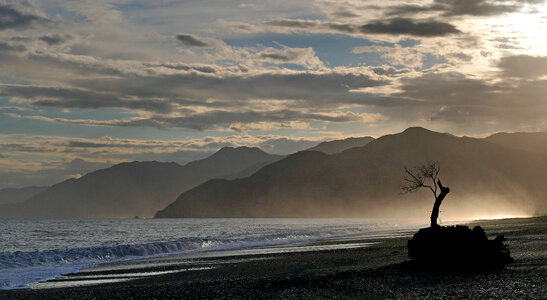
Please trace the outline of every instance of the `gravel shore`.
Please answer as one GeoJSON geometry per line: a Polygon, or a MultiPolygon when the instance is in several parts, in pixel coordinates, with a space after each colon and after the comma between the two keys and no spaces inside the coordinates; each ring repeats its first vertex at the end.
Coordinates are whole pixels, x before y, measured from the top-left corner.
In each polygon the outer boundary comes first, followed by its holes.
{"type": "Polygon", "coordinates": [[[166,274],[125,282],[82,287],[17,290],[0,292],[0,299],[221,299],[291,298],[296,299],[339,298],[381,299],[385,298],[410,299],[462,298],[475,299],[487,298],[520,299],[545,299],[547,295],[547,217],[529,219],[494,221],[480,223],[489,235],[505,234],[511,251],[516,263],[500,271],[480,273],[443,273],[417,272],[410,267],[406,252],[407,238],[390,239],[367,248],[343,249],[325,251],[215,258],[180,262],[186,266],[211,265],[215,268],[166,274]]]}

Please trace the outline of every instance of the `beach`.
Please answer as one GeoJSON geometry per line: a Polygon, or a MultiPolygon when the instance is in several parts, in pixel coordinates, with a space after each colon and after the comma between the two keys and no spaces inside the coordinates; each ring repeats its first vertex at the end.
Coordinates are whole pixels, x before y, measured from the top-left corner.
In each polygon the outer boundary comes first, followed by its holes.
{"type": "Polygon", "coordinates": [[[491,238],[503,233],[515,262],[503,270],[478,273],[448,273],[418,272],[409,267],[406,244],[412,233],[401,233],[402,236],[330,239],[293,245],[275,246],[262,249],[250,248],[245,251],[212,252],[203,254],[160,257],[104,264],[50,281],[35,285],[30,289],[0,291],[0,299],[134,299],[138,298],[161,299],[182,298],[186,299],[283,298],[409,298],[490,298],[535,299],[545,298],[547,291],[545,280],[547,276],[547,217],[536,218],[481,221],[480,224],[491,238]],[[104,280],[98,284],[85,285],[85,279],[104,280]],[[76,282],[76,286],[71,286],[71,281],[76,282]]]}

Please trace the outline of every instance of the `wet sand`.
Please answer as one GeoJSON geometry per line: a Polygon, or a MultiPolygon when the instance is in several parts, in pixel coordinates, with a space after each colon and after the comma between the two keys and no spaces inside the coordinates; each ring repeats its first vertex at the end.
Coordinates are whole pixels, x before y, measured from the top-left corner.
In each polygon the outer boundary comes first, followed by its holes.
{"type": "MultiPolygon", "coordinates": [[[[504,270],[481,273],[444,273],[416,272],[409,267],[406,249],[407,237],[333,240],[301,245],[301,249],[288,252],[284,248],[276,253],[265,254],[260,251],[240,252],[239,255],[194,257],[180,256],[140,260],[106,265],[70,275],[59,281],[63,288],[46,288],[8,291],[0,292],[0,299],[141,299],[183,299],[290,298],[306,299],[327,298],[409,298],[474,298],[544,299],[547,295],[547,217],[537,218],[489,221],[480,223],[491,238],[498,234],[505,234],[510,250],[516,262],[504,270]],[[82,278],[104,279],[120,281],[90,286],[66,287],[72,278],[81,284],[82,278]],[[140,274],[138,280],[130,273],[140,274]]],[[[56,280],[41,286],[55,286],[56,280]]]]}

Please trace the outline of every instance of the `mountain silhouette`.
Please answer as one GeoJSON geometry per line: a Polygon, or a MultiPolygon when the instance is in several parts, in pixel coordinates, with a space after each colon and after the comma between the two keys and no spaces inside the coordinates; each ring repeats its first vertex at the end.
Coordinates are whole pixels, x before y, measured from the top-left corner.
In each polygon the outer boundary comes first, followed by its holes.
{"type": "Polygon", "coordinates": [[[361,147],[365,145],[374,140],[375,139],[369,136],[365,137],[360,137],[356,138],[352,137],[346,139],[323,142],[311,148],[307,149],[307,151],[319,151],[328,154],[335,154],[344,151],[348,149],[357,147],[361,147]]]}
{"type": "Polygon", "coordinates": [[[276,161],[281,157],[268,154],[257,148],[250,148],[246,147],[234,148],[226,147],[207,158],[189,163],[183,166],[175,163],[168,163],[155,161],[122,163],[108,168],[95,171],[77,179],[70,179],[54,185],[45,191],[35,195],[23,203],[0,205],[0,217],[7,218],[111,218],[140,216],[141,217],[151,217],[159,209],[166,206],[182,192],[212,178],[220,177],[239,172],[257,164],[276,161]]]}
{"type": "Polygon", "coordinates": [[[48,186],[28,186],[30,187],[14,188],[8,188],[0,189],[0,204],[13,203],[18,203],[23,202],[27,200],[31,197],[39,193],[44,191],[50,187],[48,186]]]}
{"type": "Polygon", "coordinates": [[[232,180],[213,179],[181,194],[176,201],[157,213],[156,217],[310,217],[415,217],[427,221],[433,201],[431,193],[424,191],[408,195],[400,195],[400,188],[404,167],[417,165],[429,161],[438,161],[441,166],[440,178],[453,191],[443,203],[441,217],[470,218],[486,213],[509,211],[527,214],[544,214],[547,210],[546,204],[547,190],[544,179],[547,175],[547,155],[505,147],[484,140],[434,132],[420,127],[412,127],[401,133],[383,136],[361,147],[353,148],[334,155],[329,155],[314,151],[302,151],[264,167],[250,177],[232,180]]]}
{"type": "Polygon", "coordinates": [[[528,133],[524,132],[517,133],[497,133],[483,139],[492,143],[504,146],[509,148],[522,150],[539,153],[547,155],[547,133],[543,132],[532,132],[528,133]]]}

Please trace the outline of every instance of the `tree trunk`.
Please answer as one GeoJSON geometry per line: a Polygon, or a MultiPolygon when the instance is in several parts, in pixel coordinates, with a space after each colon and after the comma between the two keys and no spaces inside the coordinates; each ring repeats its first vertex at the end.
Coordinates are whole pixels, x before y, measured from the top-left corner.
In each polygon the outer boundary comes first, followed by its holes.
{"type": "Polygon", "coordinates": [[[436,198],[431,215],[431,227],[435,227],[438,226],[437,221],[439,213],[440,206],[443,200],[450,191],[451,190],[447,187],[443,187],[440,180],[437,181],[438,185],[440,189],[440,193],[436,198]]]}

